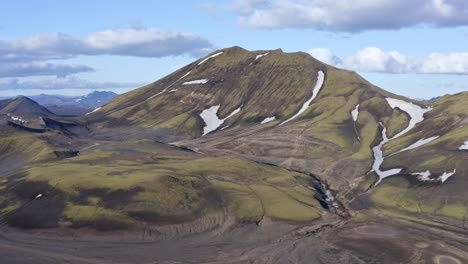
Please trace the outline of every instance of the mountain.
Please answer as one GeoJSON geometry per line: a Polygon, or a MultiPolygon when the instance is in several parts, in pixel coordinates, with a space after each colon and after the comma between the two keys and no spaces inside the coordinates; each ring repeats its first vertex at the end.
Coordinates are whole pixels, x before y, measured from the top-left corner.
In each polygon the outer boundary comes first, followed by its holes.
{"type": "Polygon", "coordinates": [[[27,115],[43,115],[45,116],[54,114],[47,109],[36,102],[27,97],[22,96],[14,99],[10,99],[0,100],[0,115],[10,114],[27,115]]]}
{"type": "Polygon", "coordinates": [[[447,94],[443,96],[436,96],[426,100],[422,100],[422,101],[427,102],[434,102],[445,96],[449,96],[447,94]]]}
{"type": "Polygon", "coordinates": [[[43,94],[35,96],[31,96],[32,99],[39,103],[43,105],[50,106],[72,106],[80,108],[89,109],[94,109],[105,104],[110,101],[118,95],[114,92],[108,91],[95,91],[91,93],[83,96],[74,97],[57,95],[49,95],[43,94]]]}
{"type": "MultiPolygon", "coordinates": [[[[53,258],[74,262],[117,262],[208,263],[462,263],[468,252],[466,216],[468,212],[466,148],[468,144],[468,93],[446,96],[434,102],[421,102],[393,94],[376,87],[354,72],[338,69],[317,60],[306,53],[285,53],[280,50],[247,51],[237,46],[214,52],[153,83],[117,97],[108,103],[79,118],[63,118],[57,121],[63,126],[67,125],[73,133],[64,133],[60,130],[48,131],[35,139],[46,144],[41,160],[23,159],[28,164],[0,174],[0,223],[15,229],[0,241],[46,260],[53,258]],[[79,155],[49,155],[65,149],[79,151],[79,155]],[[39,235],[23,230],[40,229],[39,235]]],[[[18,136],[15,131],[8,131],[10,139],[18,136]]],[[[18,147],[8,153],[18,153],[18,147]]]]}
{"type": "Polygon", "coordinates": [[[88,112],[107,103],[117,96],[117,94],[113,92],[107,91],[95,91],[87,95],[75,97],[56,95],[49,95],[43,94],[35,96],[31,96],[32,99],[41,104],[45,106],[52,111],[60,115],[65,115],[76,116],[83,115],[88,112]]]}

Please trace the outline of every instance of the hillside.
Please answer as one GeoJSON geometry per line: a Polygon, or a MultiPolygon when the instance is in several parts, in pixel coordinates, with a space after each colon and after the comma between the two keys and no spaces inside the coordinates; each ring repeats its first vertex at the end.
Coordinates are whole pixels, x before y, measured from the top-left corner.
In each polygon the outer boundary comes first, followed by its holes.
{"type": "Polygon", "coordinates": [[[32,100],[27,97],[23,97],[18,97],[14,99],[10,99],[0,100],[0,115],[10,114],[27,115],[37,115],[35,116],[41,115],[45,116],[54,114],[48,110],[44,107],[32,100]]]}
{"type": "MultiPolygon", "coordinates": [[[[468,251],[467,230],[468,196],[466,192],[468,166],[466,162],[468,109],[465,105],[468,93],[446,96],[434,102],[419,102],[387,92],[373,85],[354,72],[331,67],[304,53],[285,53],[280,50],[248,51],[238,46],[214,52],[153,83],[117,97],[107,104],[80,118],[48,118],[48,131],[33,140],[46,144],[45,152],[57,154],[39,159],[23,155],[18,144],[24,135],[31,136],[30,132],[18,132],[10,127],[5,128],[4,135],[16,143],[0,141],[0,146],[8,150],[8,157],[21,156],[24,164],[0,174],[0,221],[9,230],[41,230],[47,237],[31,234],[27,243],[22,243],[22,237],[13,232],[10,239],[0,240],[43,257],[51,257],[33,250],[37,245],[57,258],[87,262],[90,254],[111,260],[148,263],[157,259],[165,263],[183,262],[204,263],[294,262],[315,263],[430,263],[436,258],[441,263],[461,263],[468,251]],[[113,250],[116,237],[122,250],[113,250]],[[138,250],[138,259],[128,258],[138,250]],[[82,249],[71,252],[68,247],[82,249]],[[70,236],[77,242],[66,241],[70,236]]],[[[13,162],[0,156],[0,166],[13,162]]],[[[0,103],[0,109],[17,109],[12,106],[0,103]]]]}

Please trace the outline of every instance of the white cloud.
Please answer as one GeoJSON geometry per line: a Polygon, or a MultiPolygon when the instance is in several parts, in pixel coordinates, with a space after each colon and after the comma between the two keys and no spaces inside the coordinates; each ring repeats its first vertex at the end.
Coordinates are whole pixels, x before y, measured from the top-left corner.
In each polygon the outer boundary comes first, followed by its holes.
{"type": "Polygon", "coordinates": [[[90,67],[84,65],[64,64],[54,64],[43,62],[24,62],[20,63],[6,63],[0,64],[0,78],[7,77],[16,77],[39,76],[54,75],[58,77],[63,77],[72,74],[83,72],[87,72],[94,71],[94,69],[90,67]]]}
{"type": "Polygon", "coordinates": [[[186,33],[165,31],[153,28],[132,28],[124,29],[107,30],[90,34],[84,37],[77,37],[61,33],[41,34],[10,41],[0,40],[0,77],[18,77],[51,75],[64,76],[75,73],[92,71],[92,68],[84,65],[74,65],[45,63],[49,60],[68,59],[81,55],[110,55],[144,57],[160,57],[180,55],[189,55],[197,57],[205,55],[214,49],[212,44],[206,39],[190,33],[186,33]]]}
{"type": "Polygon", "coordinates": [[[18,78],[0,78],[0,91],[5,90],[52,90],[75,89],[108,89],[110,90],[118,88],[134,88],[139,87],[143,85],[142,83],[132,83],[110,82],[104,82],[90,81],[81,79],[74,77],[68,77],[66,78],[54,78],[34,80],[22,80],[18,78]]]}
{"type": "Polygon", "coordinates": [[[404,55],[396,51],[392,51],[386,52],[378,48],[374,47],[369,47],[359,51],[355,54],[345,58],[342,67],[355,70],[370,72],[406,73],[407,72],[417,71],[417,65],[415,65],[415,60],[404,55]]]}
{"type": "Polygon", "coordinates": [[[334,55],[330,49],[312,49],[308,52],[316,58],[328,64],[338,67],[356,71],[371,72],[394,73],[408,73],[431,74],[451,74],[468,75],[468,52],[454,53],[432,53],[424,58],[419,58],[406,55],[396,51],[384,51],[375,47],[367,47],[341,60],[334,55]]]}
{"type": "Polygon", "coordinates": [[[249,26],[264,28],[312,28],[330,31],[349,32],[357,32],[375,29],[396,29],[423,24],[440,27],[468,25],[468,2],[464,0],[345,0],[275,0],[271,1],[251,0],[237,0],[232,2],[229,9],[237,15],[241,24],[249,26]]]}
{"type": "Polygon", "coordinates": [[[426,73],[440,73],[463,74],[468,74],[468,51],[463,53],[450,53],[446,54],[440,53],[434,53],[430,54],[428,58],[424,60],[421,64],[421,72],[426,73]]]}
{"type": "Polygon", "coordinates": [[[0,62],[11,61],[15,62],[22,61],[32,61],[58,59],[66,59],[81,55],[112,55],[146,57],[161,57],[186,54],[197,56],[201,54],[205,54],[213,49],[212,44],[207,40],[194,34],[164,31],[152,28],[135,28],[131,29],[125,29],[109,30],[93,33],[83,38],[76,37],[60,33],[44,34],[32,36],[14,41],[0,41],[0,62]]]}
{"type": "Polygon", "coordinates": [[[311,49],[307,52],[310,54],[315,58],[321,61],[330,65],[340,65],[342,62],[338,57],[334,55],[330,49],[326,48],[314,48],[312,49],[311,49]]]}

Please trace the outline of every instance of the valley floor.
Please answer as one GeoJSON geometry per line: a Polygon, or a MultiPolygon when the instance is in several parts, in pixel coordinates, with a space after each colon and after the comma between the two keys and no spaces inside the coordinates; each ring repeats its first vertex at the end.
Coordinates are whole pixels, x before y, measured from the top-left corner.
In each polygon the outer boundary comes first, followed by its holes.
{"type": "Polygon", "coordinates": [[[218,228],[201,234],[174,238],[167,240],[156,241],[154,236],[148,236],[142,233],[132,233],[94,236],[91,231],[85,237],[83,232],[75,233],[69,230],[39,231],[32,233],[18,232],[14,230],[3,230],[0,236],[0,262],[13,264],[32,263],[123,263],[278,263],[426,263],[449,264],[465,263],[468,258],[468,233],[464,230],[450,230],[439,227],[430,227],[408,221],[366,216],[364,221],[362,215],[348,222],[322,223],[315,223],[311,226],[305,225],[294,225],[283,222],[266,221],[260,226],[253,224],[240,225],[224,230],[218,228]]]}

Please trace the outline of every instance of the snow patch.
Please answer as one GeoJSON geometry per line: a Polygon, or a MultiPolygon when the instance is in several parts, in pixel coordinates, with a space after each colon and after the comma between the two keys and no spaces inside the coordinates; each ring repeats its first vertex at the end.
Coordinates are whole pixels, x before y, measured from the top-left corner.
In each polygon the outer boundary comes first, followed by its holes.
{"type": "Polygon", "coordinates": [[[358,104],[357,106],[356,104],[356,108],[351,112],[352,117],[355,123],[357,121],[359,113],[359,108],[360,104],[358,104]]]}
{"type": "Polygon", "coordinates": [[[462,150],[468,150],[468,141],[465,141],[463,145],[462,145],[457,149],[462,150]]]}
{"type": "Polygon", "coordinates": [[[430,178],[431,174],[432,173],[428,170],[424,172],[420,172],[412,173],[412,175],[416,175],[418,179],[418,180],[423,181],[432,181],[434,180],[430,178]]]}
{"type": "Polygon", "coordinates": [[[229,115],[225,118],[224,119],[220,119],[217,115],[217,113],[220,107],[220,105],[216,105],[204,110],[200,113],[200,117],[202,118],[206,125],[203,129],[203,136],[215,130],[221,126],[224,122],[226,120],[233,116],[239,112],[240,112],[242,106],[236,109],[229,115]]]}
{"type": "Polygon", "coordinates": [[[431,176],[431,172],[428,170],[424,172],[420,172],[412,173],[412,175],[416,175],[418,179],[418,180],[426,182],[434,182],[439,181],[442,183],[443,183],[457,172],[455,168],[452,172],[445,172],[441,175],[439,177],[433,178],[429,177],[431,176]]]}
{"type": "Polygon", "coordinates": [[[222,54],[224,52],[219,52],[217,53],[212,55],[208,57],[201,61],[198,65],[200,65],[204,63],[205,62],[210,59],[218,56],[222,54]]]}
{"type": "Polygon", "coordinates": [[[438,180],[439,180],[443,183],[449,178],[455,174],[456,173],[456,169],[455,169],[451,172],[445,172],[440,176],[439,176],[438,180]]]}
{"type": "Polygon", "coordinates": [[[275,119],[276,121],[276,117],[274,116],[270,117],[266,117],[263,121],[262,120],[260,124],[263,124],[274,121],[275,119]]]}
{"type": "Polygon", "coordinates": [[[23,118],[11,115],[8,115],[11,120],[18,122],[22,124],[26,123],[28,122],[24,119],[23,118]]]}
{"type": "Polygon", "coordinates": [[[323,85],[325,77],[325,75],[323,71],[320,71],[318,72],[317,81],[314,88],[313,89],[313,93],[311,98],[303,104],[302,108],[293,116],[280,124],[280,126],[294,119],[299,116],[309,107],[312,102],[316,97],[321,89],[323,85]]]}
{"type": "Polygon", "coordinates": [[[201,80],[196,80],[184,82],[182,85],[189,85],[200,84],[204,84],[208,82],[208,79],[199,79],[201,80]]]}
{"type": "Polygon", "coordinates": [[[260,58],[268,55],[269,53],[270,52],[265,52],[267,53],[256,55],[256,56],[255,60],[260,59],[260,58]]]}
{"type": "Polygon", "coordinates": [[[393,155],[406,151],[414,149],[429,143],[440,137],[438,136],[432,136],[434,137],[424,138],[423,138],[405,148],[404,148],[399,151],[392,154],[393,155]]]}
{"type": "Polygon", "coordinates": [[[89,115],[100,110],[101,108],[102,107],[98,107],[92,111],[88,113],[85,114],[88,115],[89,115]]]}
{"type": "Polygon", "coordinates": [[[386,99],[388,103],[392,108],[392,109],[397,108],[407,113],[410,117],[410,119],[408,127],[403,130],[392,138],[393,139],[398,138],[412,129],[420,122],[424,120],[424,114],[432,109],[431,107],[425,108],[423,108],[415,104],[398,99],[392,98],[386,98],[386,99]]]}

